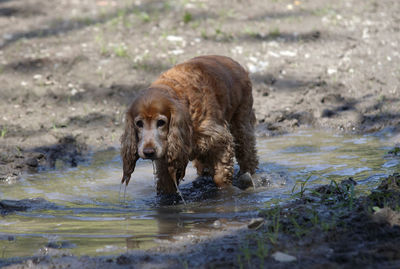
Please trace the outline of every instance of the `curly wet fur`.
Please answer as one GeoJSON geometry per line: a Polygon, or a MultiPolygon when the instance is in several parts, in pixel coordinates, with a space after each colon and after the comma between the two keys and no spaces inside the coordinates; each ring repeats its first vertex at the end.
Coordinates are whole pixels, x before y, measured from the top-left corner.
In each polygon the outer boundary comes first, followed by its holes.
{"type": "Polygon", "coordinates": [[[130,177],[133,172],[135,168],[136,162],[139,158],[137,151],[137,140],[136,133],[131,117],[126,117],[125,122],[125,129],[124,133],[121,138],[121,155],[123,162],[123,172],[122,183],[129,184],[130,177]]]}
{"type": "Polygon", "coordinates": [[[125,131],[121,139],[122,145],[121,152],[124,172],[122,182],[128,183],[136,162],[139,157],[137,152],[138,128],[133,121],[139,114],[150,120],[157,115],[162,114],[168,118],[168,132],[165,153],[162,157],[156,159],[158,183],[157,188],[158,193],[172,193],[176,191],[174,181],[178,183],[183,179],[188,162],[193,161],[199,175],[210,175],[219,187],[230,186],[233,175],[234,156],[240,165],[240,173],[249,172],[253,174],[258,164],[256,153],[254,131],[255,116],[252,107],[253,103],[251,83],[247,73],[238,63],[227,57],[219,56],[201,56],[178,65],[162,74],[151,86],[135,99],[127,112],[125,131]]]}

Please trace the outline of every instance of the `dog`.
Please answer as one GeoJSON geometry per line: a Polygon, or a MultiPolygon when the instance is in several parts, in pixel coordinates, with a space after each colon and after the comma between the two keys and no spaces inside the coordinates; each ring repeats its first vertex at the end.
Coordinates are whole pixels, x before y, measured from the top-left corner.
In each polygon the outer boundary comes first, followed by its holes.
{"type": "Polygon", "coordinates": [[[189,161],[193,162],[199,176],[211,176],[218,187],[223,188],[231,185],[234,172],[234,160],[235,156],[240,168],[239,175],[246,173],[254,174],[258,164],[254,131],[254,125],[256,120],[253,108],[252,85],[247,72],[240,64],[228,57],[213,55],[197,57],[177,65],[163,73],[146,89],[137,96],[126,112],[125,129],[121,139],[121,155],[123,162],[123,170],[122,183],[128,184],[138,159],[150,159],[156,163],[157,194],[172,194],[178,191],[177,186],[184,177],[186,168],[189,161]]]}

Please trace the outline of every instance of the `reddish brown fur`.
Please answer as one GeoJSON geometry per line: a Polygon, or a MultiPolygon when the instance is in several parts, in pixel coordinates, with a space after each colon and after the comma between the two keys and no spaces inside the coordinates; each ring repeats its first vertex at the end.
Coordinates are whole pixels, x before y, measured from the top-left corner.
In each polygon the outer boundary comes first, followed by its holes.
{"type": "MultiPolygon", "coordinates": [[[[218,186],[223,187],[231,184],[233,173],[233,160],[235,156],[240,166],[240,173],[250,172],[254,173],[258,163],[255,146],[254,127],[255,117],[252,107],[253,103],[251,83],[247,73],[238,63],[227,57],[221,56],[200,56],[178,65],[165,72],[146,90],[132,103],[126,115],[126,122],[125,131],[121,139],[122,143],[121,155],[123,160],[123,169],[124,173],[122,181],[128,183],[138,157],[138,128],[133,121],[139,117],[145,119],[146,126],[150,126],[155,117],[161,115],[165,116],[169,124],[165,141],[160,142],[165,148],[159,150],[164,154],[156,159],[157,173],[158,178],[157,189],[158,193],[172,193],[176,191],[174,180],[178,183],[184,176],[186,167],[189,160],[193,161],[199,175],[210,174],[218,186]]],[[[149,131],[156,133],[150,127],[146,127],[149,131]]]]}

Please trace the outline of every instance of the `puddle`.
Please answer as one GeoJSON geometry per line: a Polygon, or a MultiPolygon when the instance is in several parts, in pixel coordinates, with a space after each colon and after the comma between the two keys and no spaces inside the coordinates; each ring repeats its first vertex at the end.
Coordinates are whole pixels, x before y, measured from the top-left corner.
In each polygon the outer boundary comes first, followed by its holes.
{"type": "Polygon", "coordinates": [[[305,131],[283,136],[258,139],[258,151],[260,162],[258,187],[254,190],[226,192],[192,193],[195,170],[189,166],[182,190],[188,205],[161,206],[157,201],[151,162],[139,161],[126,192],[125,202],[120,202],[123,194],[120,194],[121,161],[117,151],[100,152],[94,155],[90,164],[71,169],[65,169],[25,175],[20,183],[12,185],[0,185],[0,199],[17,200],[41,197],[30,210],[16,212],[0,218],[0,258],[28,256],[56,249],[78,255],[106,255],[122,253],[132,249],[146,249],[158,245],[162,239],[176,241],[189,236],[207,235],[211,231],[239,225],[258,214],[258,210],[282,199],[289,199],[296,181],[308,180],[308,185],[323,184],[328,183],[332,180],[340,180],[350,176],[360,183],[357,187],[358,192],[368,191],[376,185],[380,178],[399,170],[400,166],[399,160],[385,156],[391,146],[387,141],[385,134],[377,136],[361,136],[333,135],[327,132],[305,131]]]}

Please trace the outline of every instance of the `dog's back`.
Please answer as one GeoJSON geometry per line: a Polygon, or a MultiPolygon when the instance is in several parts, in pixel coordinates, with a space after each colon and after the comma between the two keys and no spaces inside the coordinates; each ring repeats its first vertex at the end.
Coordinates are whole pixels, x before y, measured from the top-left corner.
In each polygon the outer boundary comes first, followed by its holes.
{"type": "Polygon", "coordinates": [[[240,64],[228,57],[214,55],[197,57],[178,65],[163,73],[153,84],[167,85],[172,88],[179,97],[187,101],[189,106],[192,119],[196,121],[201,121],[208,117],[230,122],[238,108],[244,104],[251,109],[253,101],[251,83],[247,72],[240,64]]]}

